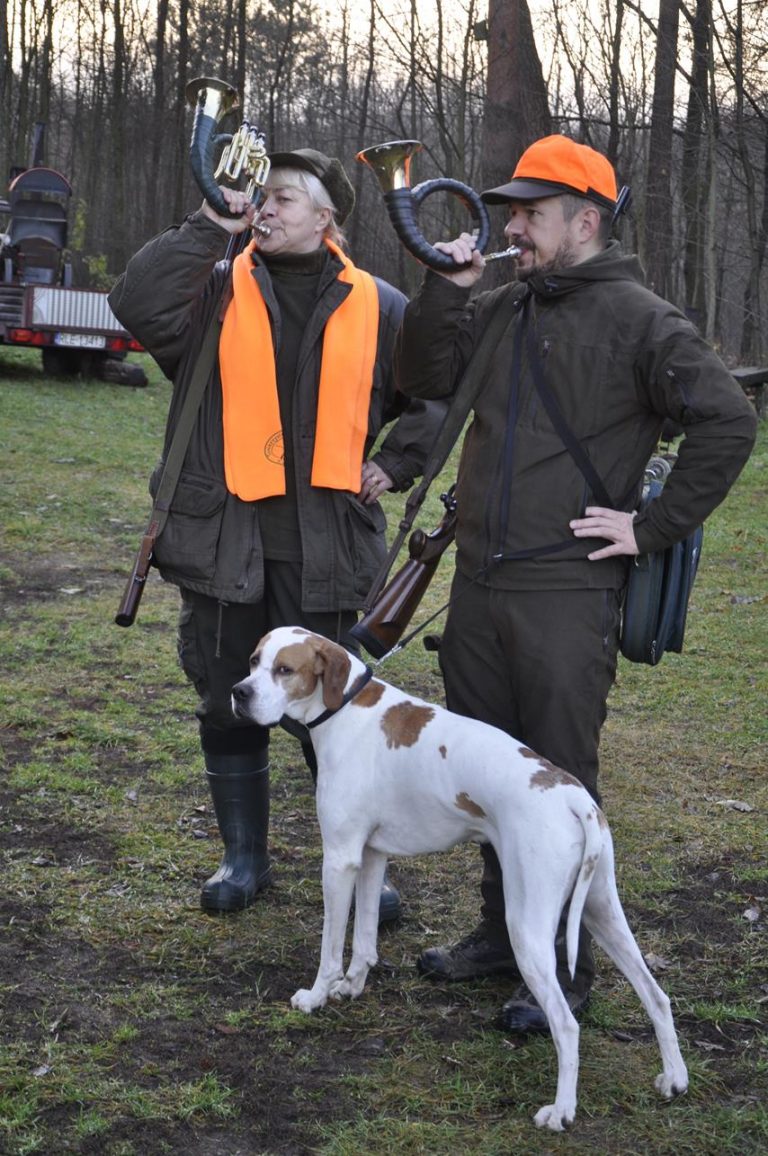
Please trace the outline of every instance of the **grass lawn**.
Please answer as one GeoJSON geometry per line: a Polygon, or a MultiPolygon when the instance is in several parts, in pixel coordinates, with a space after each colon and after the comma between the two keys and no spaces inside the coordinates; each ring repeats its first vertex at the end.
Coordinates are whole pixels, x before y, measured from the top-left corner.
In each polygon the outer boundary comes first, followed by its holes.
{"type": "MultiPolygon", "coordinates": [[[[310,778],[295,740],[278,731],[272,744],[274,885],[248,912],[212,919],[197,906],[200,886],[219,862],[220,844],[199,758],[193,692],[177,666],[175,646],[176,593],[152,574],[134,627],[119,630],[112,620],[150,508],[145,481],[158,456],[170,390],[148,358],[149,387],[141,390],[89,380],[44,378],[35,353],[0,349],[0,845],[3,873],[0,908],[0,1152],[108,1156],[304,1156],[430,1156],[434,1153],[720,1156],[768,1152],[768,832],[766,617],[768,426],[731,496],[707,523],[701,566],[691,602],[685,651],[653,668],[622,663],[604,733],[601,785],[616,844],[619,889],[642,949],[672,1001],[692,1084],[687,1097],[661,1104],[652,1089],[659,1056],[647,1019],[632,990],[604,957],[581,1035],[580,1103],[575,1126],[563,1136],[538,1133],[530,1118],[551,1097],[556,1065],[551,1040],[508,1038],[494,1026],[497,1010],[510,991],[506,980],[435,986],[418,978],[412,962],[423,946],[448,941],[473,927],[478,910],[479,855],[473,847],[392,864],[391,874],[403,897],[404,918],[380,937],[381,960],[361,999],[307,1017],[290,1009],[290,995],[314,977],[322,922],[320,847],[310,778]]],[[[437,661],[417,640],[381,668],[382,676],[428,699],[441,700],[437,661]]],[[[450,550],[420,610],[423,618],[444,601],[452,568],[450,550]]],[[[454,479],[450,465],[418,521],[427,530],[440,520],[439,492],[454,479]]],[[[402,496],[387,502],[392,527],[402,514],[402,496]]]]}

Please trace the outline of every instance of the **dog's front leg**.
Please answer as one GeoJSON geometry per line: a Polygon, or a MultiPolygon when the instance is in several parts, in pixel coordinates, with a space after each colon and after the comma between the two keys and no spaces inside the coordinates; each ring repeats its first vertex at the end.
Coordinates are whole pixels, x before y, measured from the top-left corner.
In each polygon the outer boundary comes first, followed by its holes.
{"type": "Polygon", "coordinates": [[[331,997],[340,998],[344,997],[355,998],[362,993],[369,970],[377,962],[377,942],[380,895],[386,867],[386,856],[366,846],[363,851],[362,866],[357,879],[355,893],[355,918],[351,961],[344,978],[333,983],[330,993],[331,997]]]}
{"type": "Polygon", "coordinates": [[[343,977],[343,949],[353,890],[358,869],[353,857],[336,852],[332,857],[324,853],[322,875],[323,881],[324,915],[320,960],[318,972],[312,989],[299,989],[291,999],[291,1006],[307,1013],[325,1005],[333,985],[343,977]]]}

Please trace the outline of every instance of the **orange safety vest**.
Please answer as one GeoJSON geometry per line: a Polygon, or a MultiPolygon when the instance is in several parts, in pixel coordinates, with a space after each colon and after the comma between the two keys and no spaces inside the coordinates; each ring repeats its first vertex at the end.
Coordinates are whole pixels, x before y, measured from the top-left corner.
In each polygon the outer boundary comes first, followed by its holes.
{"type": "MultiPolygon", "coordinates": [[[[284,455],[271,327],[266,304],[251,270],[255,240],[233,263],[233,295],[225,315],[219,345],[219,361],[222,385],[225,477],[228,490],[247,502],[285,494],[284,455]]],[[[326,239],[325,244],[344,265],[338,280],[352,285],[352,290],[328,320],[324,329],[311,486],[359,492],[377,348],[379,301],[374,277],[356,267],[336,245],[326,239]]]]}

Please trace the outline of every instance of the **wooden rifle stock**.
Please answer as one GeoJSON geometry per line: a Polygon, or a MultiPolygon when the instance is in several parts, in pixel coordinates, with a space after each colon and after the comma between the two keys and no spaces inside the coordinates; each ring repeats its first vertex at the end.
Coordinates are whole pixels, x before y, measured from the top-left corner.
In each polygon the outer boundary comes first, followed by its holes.
{"type": "Polygon", "coordinates": [[[152,556],[157,534],[157,522],[152,522],[143,537],[130,575],[123,594],[115,619],[116,624],[123,627],[128,627],[133,624],[144,589],[152,560],[152,556]]]}
{"type": "Polygon", "coordinates": [[[370,611],[349,632],[375,658],[380,659],[397,645],[419,605],[433,577],[443,553],[455,537],[456,523],[456,503],[451,492],[441,497],[446,507],[446,513],[437,528],[428,534],[418,528],[411,534],[408,545],[409,558],[384,588],[370,611]]]}

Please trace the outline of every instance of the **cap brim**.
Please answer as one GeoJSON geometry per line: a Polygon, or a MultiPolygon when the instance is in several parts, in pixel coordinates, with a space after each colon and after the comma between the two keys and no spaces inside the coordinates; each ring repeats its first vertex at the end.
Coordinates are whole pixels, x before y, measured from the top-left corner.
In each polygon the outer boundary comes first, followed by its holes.
{"type": "Polygon", "coordinates": [[[532,200],[566,194],[584,195],[565,184],[559,184],[532,179],[517,178],[504,185],[485,191],[480,194],[483,201],[490,204],[498,204],[513,200],[532,200]]]}

